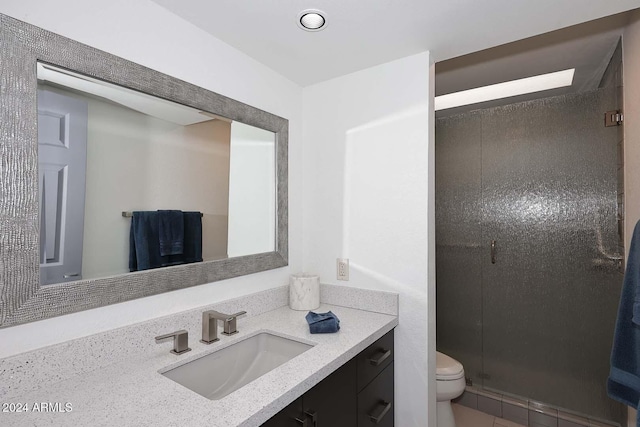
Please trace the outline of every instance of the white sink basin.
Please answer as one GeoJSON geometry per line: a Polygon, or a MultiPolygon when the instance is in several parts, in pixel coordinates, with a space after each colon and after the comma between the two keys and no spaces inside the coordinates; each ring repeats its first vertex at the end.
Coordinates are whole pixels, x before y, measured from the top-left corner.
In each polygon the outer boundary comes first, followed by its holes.
{"type": "Polygon", "coordinates": [[[311,345],[263,332],[245,339],[225,348],[192,361],[163,373],[163,375],[209,399],[214,400],[220,399],[295,357],[313,347],[311,345]]]}

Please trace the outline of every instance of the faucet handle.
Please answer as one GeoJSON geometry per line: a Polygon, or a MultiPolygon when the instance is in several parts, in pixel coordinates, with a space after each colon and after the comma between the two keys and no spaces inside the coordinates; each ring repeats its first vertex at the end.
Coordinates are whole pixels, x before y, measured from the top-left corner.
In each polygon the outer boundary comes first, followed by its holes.
{"type": "Polygon", "coordinates": [[[227,314],[219,312],[215,310],[209,310],[202,313],[204,314],[202,315],[206,315],[212,318],[226,322],[226,321],[230,321],[234,319],[239,316],[246,314],[246,311],[241,311],[234,314],[227,314]]]}
{"type": "Polygon", "coordinates": [[[188,346],[188,331],[184,330],[181,330],[162,335],[155,337],[156,344],[160,342],[173,337],[174,348],[170,352],[177,355],[185,353],[191,350],[188,346]]]}
{"type": "Polygon", "coordinates": [[[247,313],[246,311],[241,311],[234,314],[228,315],[226,320],[229,321],[235,320],[238,317],[247,313]]]}
{"type": "Polygon", "coordinates": [[[226,319],[223,319],[223,329],[222,334],[229,336],[238,333],[237,326],[237,317],[246,314],[246,311],[241,311],[234,314],[226,316],[226,319]]]}

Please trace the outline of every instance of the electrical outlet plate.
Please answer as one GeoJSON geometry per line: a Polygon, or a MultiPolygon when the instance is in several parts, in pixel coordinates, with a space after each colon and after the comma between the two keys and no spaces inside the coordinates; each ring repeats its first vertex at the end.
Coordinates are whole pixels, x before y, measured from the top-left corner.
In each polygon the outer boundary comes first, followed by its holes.
{"type": "Polygon", "coordinates": [[[337,261],[337,280],[346,281],[350,280],[349,279],[349,260],[345,258],[338,258],[337,261]]]}

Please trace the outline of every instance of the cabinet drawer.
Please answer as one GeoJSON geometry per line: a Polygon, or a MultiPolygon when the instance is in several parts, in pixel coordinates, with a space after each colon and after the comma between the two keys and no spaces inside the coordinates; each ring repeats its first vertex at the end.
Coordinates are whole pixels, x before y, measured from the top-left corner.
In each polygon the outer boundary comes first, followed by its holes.
{"type": "Polygon", "coordinates": [[[358,394],[358,427],[394,427],[394,366],[391,362],[377,377],[358,394]]]}
{"type": "Polygon", "coordinates": [[[357,357],[357,366],[358,375],[357,377],[358,391],[362,390],[368,384],[394,360],[394,331],[392,330],[386,334],[361,352],[357,357]]]}

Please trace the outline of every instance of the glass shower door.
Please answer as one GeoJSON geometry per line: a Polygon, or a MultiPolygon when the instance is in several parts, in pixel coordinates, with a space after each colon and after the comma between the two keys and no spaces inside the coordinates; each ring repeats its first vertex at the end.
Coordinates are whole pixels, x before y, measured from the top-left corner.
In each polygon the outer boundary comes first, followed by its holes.
{"type": "Polygon", "coordinates": [[[610,420],[620,420],[620,406],[605,396],[613,331],[621,283],[613,253],[617,249],[616,128],[604,128],[603,113],[616,107],[613,89],[603,89],[595,92],[551,98],[487,110],[482,113],[482,241],[481,260],[482,282],[482,375],[484,388],[512,394],[610,420]]]}
{"type": "Polygon", "coordinates": [[[437,335],[437,349],[463,363],[466,377],[472,380],[474,384],[481,384],[482,362],[482,237],[481,230],[482,210],[481,171],[482,147],[480,138],[482,129],[481,114],[472,113],[437,121],[436,168],[436,263],[437,285],[436,289],[437,335]]]}

